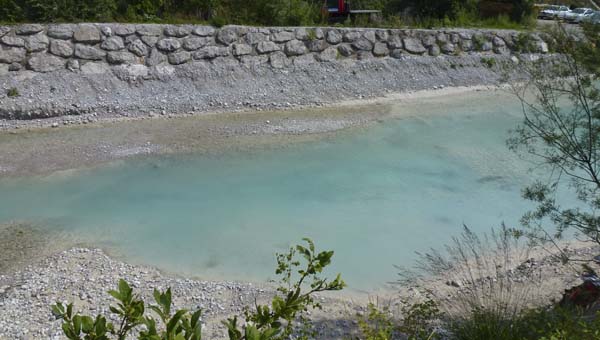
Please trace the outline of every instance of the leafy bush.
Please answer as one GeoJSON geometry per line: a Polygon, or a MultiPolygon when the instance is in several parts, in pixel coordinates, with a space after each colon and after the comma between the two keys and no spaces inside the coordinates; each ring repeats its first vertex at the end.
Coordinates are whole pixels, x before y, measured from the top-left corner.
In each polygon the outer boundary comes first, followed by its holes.
{"type": "Polygon", "coordinates": [[[474,309],[469,317],[462,320],[455,320],[450,327],[452,334],[452,339],[461,340],[486,340],[490,339],[501,340],[588,340],[600,338],[600,315],[586,313],[582,310],[558,307],[543,307],[524,311],[514,318],[510,319],[501,319],[492,312],[480,309],[474,309]]]}
{"type": "Polygon", "coordinates": [[[381,307],[373,303],[368,303],[366,315],[359,317],[358,322],[359,329],[362,335],[361,339],[370,340],[389,340],[398,338],[401,334],[409,340],[432,340],[439,339],[439,334],[434,326],[441,316],[441,314],[436,303],[432,300],[426,300],[426,301],[403,307],[402,312],[403,320],[398,320],[387,304],[381,307]]]}
{"type": "Polygon", "coordinates": [[[435,328],[433,326],[434,322],[439,319],[442,315],[436,302],[430,299],[423,302],[417,303],[403,309],[403,321],[399,329],[404,334],[408,336],[408,340],[433,340],[439,338],[435,328]]]}
{"type": "Polygon", "coordinates": [[[20,94],[17,88],[13,87],[6,91],[7,96],[10,97],[16,97],[20,95],[20,94]]]}
{"type": "Polygon", "coordinates": [[[358,322],[359,329],[365,340],[388,340],[392,339],[397,328],[396,323],[388,307],[379,308],[373,303],[369,303],[367,307],[367,312],[365,316],[359,317],[358,322]]]}
{"type": "MultiPolygon", "coordinates": [[[[341,290],[345,285],[339,274],[332,281],[321,277],[322,272],[331,262],[333,251],[316,252],[313,242],[305,238],[306,246],[298,245],[290,249],[288,253],[277,255],[277,274],[281,276],[281,285],[277,290],[278,294],[273,297],[271,305],[256,305],[254,311],[247,310],[244,314],[245,325],[239,325],[237,315],[222,322],[227,328],[230,340],[259,340],[286,339],[296,332],[300,332],[307,338],[307,328],[295,329],[293,322],[299,318],[307,323],[304,313],[310,308],[321,308],[320,304],[314,300],[314,293],[341,290]]],[[[53,313],[63,319],[62,330],[69,340],[107,340],[114,339],[123,340],[127,337],[137,334],[137,340],[201,340],[201,311],[172,310],[172,297],[170,288],[163,292],[154,291],[155,304],[148,306],[124,280],[120,280],[117,290],[112,290],[108,293],[117,300],[117,306],[110,306],[110,310],[120,321],[114,325],[101,314],[94,317],[73,313],[73,304],[65,305],[58,303],[52,307],[53,313]],[[158,320],[147,312],[148,308],[158,316],[158,320]]]]}
{"type": "Polygon", "coordinates": [[[482,64],[486,65],[489,68],[493,68],[496,64],[496,59],[495,59],[491,57],[482,57],[480,60],[482,64]]]}

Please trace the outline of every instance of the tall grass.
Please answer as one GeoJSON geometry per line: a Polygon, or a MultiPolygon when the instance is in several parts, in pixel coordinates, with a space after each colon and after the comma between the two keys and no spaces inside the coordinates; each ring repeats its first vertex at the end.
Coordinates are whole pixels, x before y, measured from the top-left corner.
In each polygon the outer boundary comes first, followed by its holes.
{"type": "Polygon", "coordinates": [[[419,259],[412,270],[402,270],[401,275],[401,282],[408,282],[424,288],[436,301],[452,329],[458,331],[465,322],[473,322],[480,327],[479,334],[499,334],[511,332],[511,320],[517,319],[521,312],[539,304],[542,298],[540,287],[541,277],[540,272],[531,259],[533,247],[514,238],[508,229],[503,227],[480,236],[465,226],[461,234],[453,239],[442,252],[434,249],[426,253],[419,254],[419,259]],[[440,282],[440,278],[446,285],[437,285],[431,282],[440,282]]]}

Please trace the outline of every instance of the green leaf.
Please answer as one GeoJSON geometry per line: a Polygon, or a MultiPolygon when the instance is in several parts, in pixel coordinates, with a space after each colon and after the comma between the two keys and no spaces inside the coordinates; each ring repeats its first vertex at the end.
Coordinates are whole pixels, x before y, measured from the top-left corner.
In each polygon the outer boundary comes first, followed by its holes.
{"type": "Polygon", "coordinates": [[[52,313],[56,316],[63,318],[65,313],[65,309],[61,302],[56,304],[57,305],[52,305],[51,308],[52,309],[52,313]]]}
{"type": "Polygon", "coordinates": [[[74,333],[79,334],[81,333],[81,324],[82,322],[81,317],[80,315],[76,315],[72,318],[72,322],[73,328],[74,333]]]}
{"type": "Polygon", "coordinates": [[[178,310],[174,315],[169,321],[167,324],[167,332],[169,333],[173,331],[179,322],[183,315],[184,315],[188,312],[185,310],[178,310]]]}
{"type": "Polygon", "coordinates": [[[198,325],[198,322],[201,316],[202,312],[202,310],[198,310],[192,315],[191,320],[191,327],[194,328],[198,325]]]}
{"type": "Polygon", "coordinates": [[[81,319],[81,327],[84,333],[88,334],[93,331],[94,325],[94,321],[91,317],[87,316],[82,316],[81,319]]]}
{"type": "Polygon", "coordinates": [[[121,294],[117,291],[113,290],[109,290],[108,292],[111,296],[120,301],[122,301],[123,298],[121,294]]]}
{"type": "Polygon", "coordinates": [[[106,325],[106,319],[103,317],[99,315],[98,315],[96,319],[95,326],[95,332],[98,336],[102,336],[105,335],[107,330],[106,325]]]}

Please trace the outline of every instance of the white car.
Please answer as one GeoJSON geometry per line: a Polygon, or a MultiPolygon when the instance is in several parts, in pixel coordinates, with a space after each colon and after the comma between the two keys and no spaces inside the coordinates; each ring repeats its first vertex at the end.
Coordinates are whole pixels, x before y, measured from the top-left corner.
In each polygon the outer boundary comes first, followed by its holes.
{"type": "Polygon", "coordinates": [[[596,25],[600,24],[600,11],[595,11],[595,12],[588,16],[583,19],[583,23],[584,22],[590,23],[596,25]]]}
{"type": "Polygon", "coordinates": [[[566,21],[574,23],[578,23],[582,22],[585,18],[594,14],[594,10],[587,8],[577,8],[566,14],[564,18],[566,21]]]}
{"type": "Polygon", "coordinates": [[[572,12],[571,11],[568,6],[561,6],[551,5],[542,10],[539,14],[538,17],[542,19],[564,19],[568,13],[572,12]]]}

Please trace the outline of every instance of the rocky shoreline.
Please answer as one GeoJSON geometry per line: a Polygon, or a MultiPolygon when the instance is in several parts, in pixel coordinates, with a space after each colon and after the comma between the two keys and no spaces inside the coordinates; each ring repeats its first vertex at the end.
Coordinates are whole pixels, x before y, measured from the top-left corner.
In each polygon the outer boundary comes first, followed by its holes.
{"type": "MultiPolygon", "coordinates": [[[[249,283],[226,281],[210,281],[167,274],[148,266],[128,264],[110,257],[100,249],[73,248],[53,253],[20,268],[0,273],[0,340],[62,339],[61,322],[51,313],[50,306],[57,302],[73,302],[76,311],[86,314],[108,314],[108,307],[113,301],[106,291],[114,288],[120,278],[127,280],[146,301],[152,301],[153,288],[161,289],[172,288],[175,308],[198,309],[204,310],[202,319],[205,337],[211,339],[227,339],[227,334],[220,321],[232,315],[241,315],[245,306],[252,307],[255,302],[268,303],[275,291],[273,283],[249,283]]],[[[357,335],[357,316],[364,315],[368,301],[383,306],[387,305],[398,318],[402,304],[420,301],[424,298],[423,291],[435,291],[435,297],[443,297],[444,303],[449,303],[459,295],[461,290],[470,290],[469,285],[463,282],[448,281],[445,275],[428,279],[424,286],[398,286],[389,291],[362,295],[346,291],[318,296],[325,309],[312,311],[308,313],[315,326],[319,339],[347,339],[357,335]]],[[[572,267],[560,263],[559,259],[538,250],[532,258],[522,259],[515,257],[516,268],[507,268],[508,272],[536,273],[532,276],[512,274],[516,283],[535,287],[530,290],[536,296],[528,298],[540,304],[547,304],[553,299],[559,299],[563,290],[581,282],[572,267]]],[[[568,255],[583,259],[596,255],[599,248],[576,242],[567,251],[568,255]]]]}
{"type": "MultiPolygon", "coordinates": [[[[76,310],[89,314],[108,313],[108,306],[114,302],[107,291],[115,288],[120,278],[126,279],[139,294],[147,301],[152,301],[152,292],[154,288],[161,290],[172,287],[175,308],[203,309],[203,318],[204,336],[209,339],[226,339],[226,331],[219,322],[233,315],[242,315],[244,306],[253,306],[255,301],[266,304],[274,292],[274,287],[268,284],[206,281],[179,277],[162,273],[152,267],[136,266],[112,259],[99,249],[73,248],[49,256],[36,263],[9,274],[0,274],[0,339],[63,339],[60,321],[51,313],[50,306],[58,301],[63,302],[73,302],[76,310]]],[[[355,326],[351,316],[361,311],[361,307],[348,298],[333,295],[318,297],[324,305],[324,311],[315,311],[311,315],[319,325],[320,338],[326,339],[340,338],[355,326]]]]}

